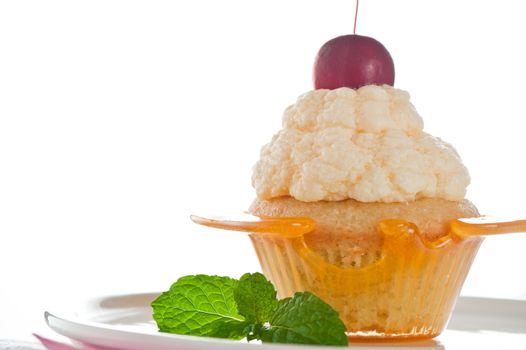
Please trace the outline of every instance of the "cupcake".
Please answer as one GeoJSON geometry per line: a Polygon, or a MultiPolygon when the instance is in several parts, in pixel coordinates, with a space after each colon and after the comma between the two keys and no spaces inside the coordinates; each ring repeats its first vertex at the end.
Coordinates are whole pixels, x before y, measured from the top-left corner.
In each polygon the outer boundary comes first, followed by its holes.
{"type": "Polygon", "coordinates": [[[444,328],[480,243],[482,239],[452,240],[449,234],[449,224],[453,219],[479,216],[476,206],[464,198],[469,181],[469,175],[458,154],[451,145],[423,131],[423,122],[410,101],[408,93],[387,85],[368,85],[358,88],[317,89],[300,96],[296,103],[285,110],[282,128],[262,150],[260,159],[255,166],[252,180],[257,196],[249,210],[251,214],[262,217],[307,217],[316,221],[316,228],[304,236],[292,238],[276,235],[251,234],[251,238],[265,273],[276,286],[281,298],[306,290],[315,293],[336,309],[345,323],[350,336],[373,336],[396,338],[435,337],[444,328]]]}
{"type": "MultiPolygon", "coordinates": [[[[264,273],[274,284],[281,298],[292,296],[296,292],[309,291],[319,296],[339,312],[349,336],[387,339],[430,338],[439,334],[445,327],[466,276],[482,240],[479,235],[464,234],[465,225],[457,218],[479,218],[478,210],[465,196],[470,177],[458,154],[451,145],[423,131],[423,121],[411,103],[409,93],[394,87],[394,65],[384,46],[372,38],[348,34],[331,40],[321,48],[315,63],[315,90],[305,93],[284,112],[282,128],[262,150],[253,172],[252,183],[257,195],[248,211],[260,221],[221,220],[194,218],[196,222],[209,226],[249,232],[264,273]]],[[[490,232],[477,226],[471,226],[470,230],[490,232]]],[[[510,229],[504,226],[496,231],[503,232],[510,229]]]]}

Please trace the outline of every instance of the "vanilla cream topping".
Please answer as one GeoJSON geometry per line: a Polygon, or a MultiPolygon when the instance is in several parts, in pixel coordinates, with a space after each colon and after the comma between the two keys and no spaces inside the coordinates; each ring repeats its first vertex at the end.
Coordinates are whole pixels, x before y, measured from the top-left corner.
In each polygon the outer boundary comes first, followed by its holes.
{"type": "Polygon", "coordinates": [[[423,132],[423,121],[411,103],[407,92],[386,85],[382,86],[369,85],[356,90],[345,88],[330,90],[323,89],[311,91],[299,97],[296,103],[286,109],[283,118],[283,127],[261,151],[260,159],[254,167],[252,182],[258,196],[263,199],[289,195],[301,201],[307,202],[324,200],[337,201],[351,198],[364,202],[403,202],[425,197],[440,198],[456,201],[463,199],[470,180],[469,175],[458,154],[453,147],[440,139],[423,132]]]}

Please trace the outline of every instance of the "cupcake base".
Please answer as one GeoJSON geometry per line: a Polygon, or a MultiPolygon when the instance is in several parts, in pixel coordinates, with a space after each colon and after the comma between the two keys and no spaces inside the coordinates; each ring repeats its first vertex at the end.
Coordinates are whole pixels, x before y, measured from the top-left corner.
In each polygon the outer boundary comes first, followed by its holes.
{"type": "MultiPolygon", "coordinates": [[[[399,220],[386,220],[379,226],[384,238],[380,251],[373,253],[379,257],[367,264],[356,267],[341,267],[322,258],[335,253],[320,254],[320,247],[310,247],[303,237],[289,238],[277,235],[257,234],[250,235],[264,273],[274,283],[281,298],[288,297],[299,291],[310,291],[322,298],[336,310],[345,324],[350,338],[371,339],[396,339],[431,338],[441,333],[447,323],[463,283],[482,240],[477,238],[459,240],[452,237],[444,237],[439,241],[433,242],[426,240],[415,225],[399,220]]],[[[345,261],[346,252],[340,249],[338,261],[345,261]]]]}

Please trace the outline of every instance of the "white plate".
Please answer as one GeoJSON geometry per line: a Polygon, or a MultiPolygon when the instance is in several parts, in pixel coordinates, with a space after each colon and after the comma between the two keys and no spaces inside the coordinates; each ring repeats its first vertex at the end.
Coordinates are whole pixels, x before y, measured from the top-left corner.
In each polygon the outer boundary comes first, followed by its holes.
{"type": "MultiPolygon", "coordinates": [[[[58,333],[80,342],[123,350],[273,350],[279,349],[300,350],[321,350],[334,349],[334,347],[288,345],[258,344],[217,339],[159,333],[151,315],[150,303],[159,294],[151,293],[104,297],[96,299],[84,305],[83,309],[71,314],[57,314],[46,312],[46,320],[49,326],[58,333]]],[[[469,349],[488,350],[517,349],[526,350],[526,301],[464,297],[460,297],[455,311],[446,331],[434,340],[421,342],[387,343],[382,344],[374,343],[350,344],[351,349],[375,350],[399,349],[430,349],[465,350],[469,349]]]]}

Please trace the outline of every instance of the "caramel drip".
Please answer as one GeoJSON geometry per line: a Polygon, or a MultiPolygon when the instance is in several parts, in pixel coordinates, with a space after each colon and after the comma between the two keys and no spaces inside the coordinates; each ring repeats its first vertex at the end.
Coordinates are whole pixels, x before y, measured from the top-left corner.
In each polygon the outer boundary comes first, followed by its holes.
{"type": "Polygon", "coordinates": [[[269,234],[273,234],[289,238],[300,237],[311,232],[315,229],[315,221],[309,218],[277,217],[260,217],[247,214],[243,214],[238,216],[220,217],[204,217],[193,215],[190,217],[195,223],[210,227],[228,230],[254,233],[269,234]]]}
{"type": "Polygon", "coordinates": [[[481,218],[459,219],[452,221],[450,225],[451,235],[457,236],[459,238],[465,238],[473,236],[480,236],[510,233],[526,232],[526,220],[509,220],[487,217],[479,217],[481,218]]]}
{"type": "MultiPolygon", "coordinates": [[[[429,241],[422,235],[414,224],[401,220],[394,219],[384,220],[379,223],[380,230],[384,235],[397,236],[409,235],[418,239],[428,248],[438,248],[452,241],[456,241],[476,236],[482,236],[509,233],[526,232],[526,220],[506,220],[487,217],[479,217],[481,218],[459,219],[453,220],[450,224],[450,233],[434,241],[429,241]]],[[[242,214],[238,216],[218,217],[205,217],[193,215],[190,217],[195,223],[214,228],[252,233],[276,235],[289,238],[300,237],[315,230],[315,220],[304,217],[261,217],[248,214],[242,214]]]]}

